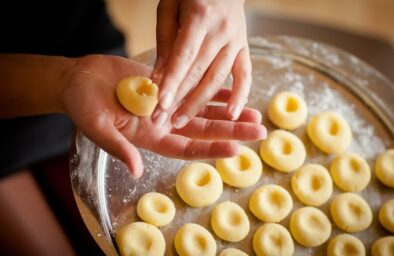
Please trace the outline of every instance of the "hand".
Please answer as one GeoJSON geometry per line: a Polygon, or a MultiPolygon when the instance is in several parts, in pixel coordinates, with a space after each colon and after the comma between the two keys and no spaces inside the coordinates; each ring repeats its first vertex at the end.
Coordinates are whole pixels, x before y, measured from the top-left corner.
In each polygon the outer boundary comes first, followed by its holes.
{"type": "Polygon", "coordinates": [[[157,10],[157,58],[153,74],[153,79],[160,87],[160,105],[154,114],[155,122],[160,126],[172,113],[172,121],[175,127],[180,128],[185,126],[206,104],[217,92],[231,70],[233,78],[233,89],[227,105],[226,115],[232,120],[237,120],[247,100],[251,83],[251,64],[247,40],[243,1],[239,0],[161,0],[157,10]]]}
{"type": "MultiPolygon", "coordinates": [[[[226,121],[226,108],[218,106],[207,106],[182,129],[174,129],[169,121],[160,128],[153,124],[151,117],[140,118],[129,113],[121,106],[116,97],[115,88],[118,81],[128,76],[149,76],[152,69],[124,58],[94,55],[80,58],[74,66],[64,75],[66,84],[65,88],[61,95],[63,107],[80,130],[89,138],[109,153],[117,157],[125,163],[133,175],[137,177],[142,176],[143,166],[140,154],[136,146],[148,149],[165,156],[187,159],[202,159],[234,156],[238,152],[238,144],[232,140],[256,140],[265,138],[266,134],[265,128],[259,124],[261,120],[261,114],[256,110],[246,108],[241,114],[238,122],[226,121]]],[[[232,94],[230,90],[222,89],[213,99],[214,101],[227,102],[232,94]]]]}

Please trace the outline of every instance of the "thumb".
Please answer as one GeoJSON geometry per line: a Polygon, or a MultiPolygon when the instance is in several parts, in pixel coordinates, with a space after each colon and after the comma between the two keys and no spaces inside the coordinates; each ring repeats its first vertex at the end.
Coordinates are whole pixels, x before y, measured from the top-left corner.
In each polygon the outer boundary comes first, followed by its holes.
{"type": "Polygon", "coordinates": [[[105,124],[98,129],[90,130],[90,134],[86,134],[89,138],[104,150],[108,153],[120,159],[127,167],[131,173],[133,177],[138,178],[142,176],[143,172],[143,164],[141,156],[139,150],[132,144],[127,140],[121,132],[112,125],[108,124],[105,124]]]}

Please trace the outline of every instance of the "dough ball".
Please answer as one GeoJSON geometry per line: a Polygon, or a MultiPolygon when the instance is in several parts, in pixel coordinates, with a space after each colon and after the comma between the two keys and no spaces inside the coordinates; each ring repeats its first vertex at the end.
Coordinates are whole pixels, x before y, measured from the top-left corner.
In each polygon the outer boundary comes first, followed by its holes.
{"type": "Polygon", "coordinates": [[[214,206],[216,207],[212,210],[211,221],[211,225],[213,230],[217,236],[226,241],[233,242],[237,242],[242,240],[246,237],[249,232],[250,225],[249,220],[244,210],[237,204],[233,202],[227,201],[214,206]]]}
{"type": "Polygon", "coordinates": [[[238,249],[232,248],[228,248],[223,250],[222,250],[220,254],[218,255],[221,256],[247,256],[249,255],[244,252],[238,249]]]}
{"type": "Polygon", "coordinates": [[[143,195],[139,200],[137,204],[137,213],[140,218],[145,222],[149,223],[158,227],[161,227],[169,224],[173,219],[175,215],[176,211],[174,204],[170,198],[163,194],[155,192],[150,192],[143,195]]]}
{"type": "Polygon", "coordinates": [[[269,256],[274,255],[289,256],[293,255],[294,251],[294,244],[290,234],[287,229],[279,224],[273,223],[268,223],[261,226],[255,233],[253,237],[253,248],[257,256],[269,256]]]}
{"type": "Polygon", "coordinates": [[[304,124],[307,117],[307,106],[305,102],[301,97],[296,94],[292,92],[287,91],[283,91],[274,96],[270,102],[268,108],[268,116],[271,121],[277,126],[281,128],[290,130],[295,129],[304,124]]]}
{"type": "Polygon", "coordinates": [[[321,245],[330,238],[331,230],[331,224],[327,216],[320,210],[314,207],[304,207],[300,208],[293,212],[290,219],[290,230],[294,238],[297,242],[305,247],[316,247],[321,245]]]}
{"type": "Polygon", "coordinates": [[[222,192],[223,188],[223,183],[221,178],[219,174],[214,167],[206,163],[199,163],[195,162],[188,165],[183,168],[178,174],[176,178],[176,189],[179,195],[185,203],[193,207],[201,207],[209,205],[215,202],[220,196],[222,192]]]}
{"type": "Polygon", "coordinates": [[[189,223],[182,226],[177,232],[175,238],[175,248],[179,256],[189,256],[204,255],[208,256],[212,255],[212,256],[216,255],[217,248],[215,239],[213,237],[210,232],[203,227],[197,224],[189,223]]]}
{"type": "Polygon", "coordinates": [[[293,206],[293,202],[291,197],[287,190],[280,186],[273,184],[266,184],[268,185],[263,185],[254,191],[249,201],[249,209],[256,217],[265,222],[279,222],[285,218],[289,213],[293,206]]]}
{"type": "Polygon", "coordinates": [[[155,256],[164,255],[165,251],[165,240],[163,235],[160,230],[156,227],[148,223],[140,222],[134,222],[120,228],[116,233],[116,240],[121,256],[138,255],[155,256]]]}
{"type": "Polygon", "coordinates": [[[372,251],[372,256],[393,256],[394,254],[394,236],[385,236],[387,237],[383,237],[375,241],[372,246],[371,253],[372,251]]]}
{"type": "Polygon", "coordinates": [[[315,206],[319,206],[325,203],[330,197],[332,193],[333,189],[333,185],[332,180],[327,169],[321,165],[315,164],[307,164],[302,167],[296,171],[293,175],[291,179],[291,185],[294,193],[301,202],[307,205],[315,206]]]}
{"type": "Polygon", "coordinates": [[[363,244],[359,239],[352,235],[346,234],[341,234],[336,236],[332,239],[330,241],[327,248],[327,256],[365,256],[366,252],[365,248],[363,244]]]}
{"type": "Polygon", "coordinates": [[[116,90],[117,97],[122,106],[126,109],[133,114],[137,116],[150,116],[155,108],[158,102],[158,95],[159,89],[157,85],[153,83],[149,78],[143,77],[134,76],[122,79],[117,85],[116,90]]]}
{"type": "Polygon", "coordinates": [[[392,200],[389,200],[382,205],[379,211],[379,220],[382,225],[384,228],[392,233],[394,233],[394,199],[390,199],[392,200]]]}
{"type": "Polygon", "coordinates": [[[357,232],[362,231],[368,228],[372,221],[372,212],[367,202],[360,196],[357,194],[348,192],[338,195],[332,202],[330,208],[331,215],[334,222],[339,228],[347,232],[357,232]]]}
{"type": "Polygon", "coordinates": [[[394,188],[394,149],[390,149],[383,152],[385,153],[380,154],[376,161],[375,168],[377,178],[384,184],[389,187],[394,188]]]}
{"type": "Polygon", "coordinates": [[[306,156],[306,151],[304,145],[300,139],[296,136],[288,131],[282,130],[275,130],[268,134],[267,140],[263,140],[260,146],[260,155],[264,162],[276,169],[283,172],[290,172],[295,170],[302,166],[305,160],[306,156]]]}
{"type": "Polygon", "coordinates": [[[242,188],[254,185],[260,178],[263,170],[263,166],[261,161],[258,155],[255,151],[251,149],[246,146],[240,146],[240,154],[234,157],[229,158],[225,158],[216,160],[216,167],[220,174],[223,180],[223,182],[231,186],[236,187],[242,188]]]}
{"type": "Polygon", "coordinates": [[[340,115],[334,112],[329,111],[320,113],[312,117],[307,126],[307,132],[309,137],[314,144],[322,151],[328,154],[335,153],[341,153],[350,145],[352,137],[352,133],[350,127],[344,118],[340,115]]]}
{"type": "Polygon", "coordinates": [[[358,192],[362,190],[369,184],[371,177],[371,173],[370,168],[368,164],[362,157],[357,154],[353,153],[343,153],[335,158],[332,163],[330,169],[331,174],[334,181],[337,186],[341,189],[348,192],[358,192]]]}

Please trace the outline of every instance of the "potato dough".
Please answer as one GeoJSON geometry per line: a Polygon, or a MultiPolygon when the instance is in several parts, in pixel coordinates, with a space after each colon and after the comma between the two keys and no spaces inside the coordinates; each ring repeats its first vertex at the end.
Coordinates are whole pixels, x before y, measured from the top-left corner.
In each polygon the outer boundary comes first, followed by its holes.
{"type": "Polygon", "coordinates": [[[295,170],[302,166],[305,160],[306,156],[306,152],[305,147],[301,140],[296,136],[288,131],[282,130],[277,130],[270,132],[266,140],[263,140],[260,146],[260,155],[264,162],[276,169],[283,172],[290,172],[295,170]]]}
{"type": "Polygon", "coordinates": [[[142,222],[134,222],[124,226],[116,232],[116,240],[121,256],[138,255],[155,256],[164,255],[165,251],[165,240],[163,235],[160,230],[156,227],[150,224],[142,222]]]}
{"type": "Polygon", "coordinates": [[[221,178],[219,174],[214,167],[206,163],[200,163],[196,162],[188,165],[183,168],[178,174],[176,178],[176,189],[179,195],[185,203],[193,207],[201,207],[209,205],[215,202],[220,196],[222,192],[223,188],[223,183],[221,178]]]}
{"type": "Polygon", "coordinates": [[[387,150],[378,157],[376,161],[375,168],[377,178],[384,184],[387,186],[394,188],[394,149],[391,149],[387,150]]]}
{"type": "Polygon", "coordinates": [[[362,231],[369,227],[372,221],[372,212],[368,204],[362,197],[355,193],[346,192],[339,195],[332,201],[330,208],[331,215],[334,222],[339,228],[347,232],[357,232],[362,231]]]}
{"type": "Polygon", "coordinates": [[[217,248],[215,239],[213,237],[210,232],[203,227],[197,224],[189,223],[184,225],[180,228],[176,234],[175,239],[175,248],[179,256],[193,256],[198,255],[211,256],[209,255],[215,256],[217,248]]]}
{"type": "Polygon", "coordinates": [[[394,199],[390,199],[392,200],[389,200],[383,204],[379,211],[379,220],[382,225],[384,228],[392,233],[394,233],[394,199]]]}
{"type": "Polygon", "coordinates": [[[176,211],[174,204],[170,198],[163,194],[155,192],[151,192],[143,195],[139,200],[137,204],[137,213],[140,218],[144,221],[153,225],[160,227],[167,225],[172,221],[175,215],[176,211]]]}
{"type": "Polygon", "coordinates": [[[291,197],[287,190],[280,186],[273,184],[267,184],[261,186],[255,190],[250,198],[249,203],[249,208],[254,215],[261,220],[265,222],[279,222],[285,218],[289,213],[293,206],[293,202],[291,197]]]}
{"type": "Polygon", "coordinates": [[[385,236],[387,237],[383,237],[375,241],[372,246],[371,253],[372,251],[372,256],[393,256],[394,254],[394,236],[385,236]]]}
{"type": "Polygon", "coordinates": [[[290,130],[295,129],[302,125],[305,121],[307,117],[307,106],[305,102],[301,97],[296,94],[292,92],[287,91],[283,91],[274,96],[270,102],[268,108],[268,116],[271,121],[277,126],[281,128],[290,130]]]}
{"type": "Polygon", "coordinates": [[[228,248],[223,250],[222,250],[220,254],[218,255],[221,256],[247,256],[249,255],[244,252],[238,249],[232,248],[228,248]]]}
{"type": "Polygon", "coordinates": [[[309,137],[314,144],[322,151],[328,154],[335,153],[341,153],[350,145],[352,137],[352,133],[350,128],[348,124],[344,118],[340,115],[334,112],[329,111],[318,114],[312,117],[307,126],[307,132],[309,137]]]}
{"type": "Polygon", "coordinates": [[[291,179],[291,185],[294,193],[301,202],[307,205],[315,206],[319,206],[325,203],[330,197],[332,193],[333,189],[333,185],[332,180],[326,168],[323,166],[316,164],[307,164],[302,167],[296,171],[293,175],[291,179]]]}
{"type": "Polygon", "coordinates": [[[327,216],[320,210],[314,207],[309,207],[298,208],[291,216],[290,221],[290,230],[295,240],[300,244],[306,247],[316,247],[321,245],[330,238],[331,230],[331,224],[327,216]]]}
{"type": "Polygon", "coordinates": [[[341,189],[348,192],[358,192],[362,190],[369,184],[371,177],[371,173],[370,168],[368,164],[362,157],[357,154],[353,153],[343,153],[335,158],[332,163],[330,167],[330,171],[333,179],[336,185],[341,189]]]}
{"type": "Polygon", "coordinates": [[[253,248],[257,256],[270,256],[272,255],[289,256],[293,255],[294,251],[294,243],[288,230],[279,224],[273,223],[268,223],[261,226],[255,233],[253,237],[253,248]]]}
{"type": "Polygon", "coordinates": [[[229,158],[225,158],[216,160],[216,167],[220,174],[222,178],[224,183],[234,187],[244,188],[255,184],[260,178],[262,173],[263,167],[262,163],[258,155],[255,151],[251,149],[246,146],[241,146],[240,150],[240,154],[234,157],[229,158]]]}
{"type": "Polygon", "coordinates": [[[132,76],[123,79],[117,84],[116,91],[117,97],[122,106],[126,109],[133,114],[137,116],[150,116],[155,108],[158,102],[158,94],[159,90],[157,85],[155,84],[149,79],[145,77],[132,76]]]}
{"type": "Polygon", "coordinates": [[[327,248],[327,256],[362,256],[366,255],[366,251],[364,246],[363,244],[359,239],[352,235],[346,234],[341,234],[336,236],[332,239],[330,241],[327,248]]]}
{"type": "Polygon", "coordinates": [[[250,226],[249,220],[244,210],[237,204],[233,202],[227,201],[214,206],[216,207],[212,210],[211,221],[211,225],[213,230],[217,236],[226,241],[233,242],[237,242],[243,240],[247,236],[249,232],[250,226]]]}

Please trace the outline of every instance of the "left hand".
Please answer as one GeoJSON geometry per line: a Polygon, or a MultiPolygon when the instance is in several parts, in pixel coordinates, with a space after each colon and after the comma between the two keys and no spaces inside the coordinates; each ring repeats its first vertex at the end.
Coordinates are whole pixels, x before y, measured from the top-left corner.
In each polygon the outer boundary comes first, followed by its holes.
{"type": "Polygon", "coordinates": [[[157,56],[152,79],[160,86],[159,105],[154,114],[155,121],[160,125],[172,114],[172,122],[175,128],[182,128],[196,115],[217,92],[231,71],[233,78],[233,87],[231,96],[227,104],[226,116],[232,120],[237,120],[247,100],[251,83],[251,64],[246,32],[246,25],[243,4],[244,0],[160,0],[157,12],[157,56]]]}

